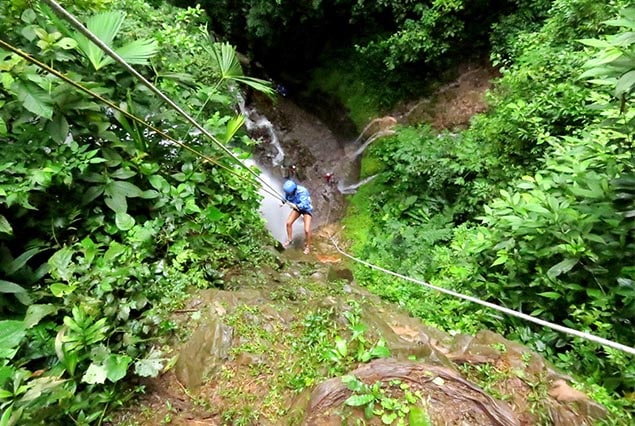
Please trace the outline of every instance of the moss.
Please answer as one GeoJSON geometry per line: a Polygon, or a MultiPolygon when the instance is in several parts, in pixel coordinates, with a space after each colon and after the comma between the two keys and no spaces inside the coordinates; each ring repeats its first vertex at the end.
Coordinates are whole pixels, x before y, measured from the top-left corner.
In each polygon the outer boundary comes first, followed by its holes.
{"type": "Polygon", "coordinates": [[[314,71],[311,80],[310,91],[322,91],[338,99],[347,108],[350,118],[360,131],[371,120],[384,114],[399,100],[397,92],[393,87],[386,84],[386,79],[382,77],[377,65],[368,64],[354,52],[347,52],[347,54],[322,60],[322,65],[314,71]]]}

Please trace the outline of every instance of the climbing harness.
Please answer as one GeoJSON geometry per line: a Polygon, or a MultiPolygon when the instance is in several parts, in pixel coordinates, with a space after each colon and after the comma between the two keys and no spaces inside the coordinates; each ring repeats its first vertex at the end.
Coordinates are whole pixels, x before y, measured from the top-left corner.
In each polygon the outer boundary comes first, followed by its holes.
{"type": "Polygon", "coordinates": [[[578,337],[633,355],[635,355],[635,348],[628,346],[602,338],[589,333],[583,332],[553,323],[507,308],[473,297],[427,283],[389,270],[355,257],[347,253],[340,248],[335,239],[331,236],[330,240],[339,253],[355,262],[362,264],[370,268],[420,285],[448,295],[472,302],[504,313],[560,332],[578,337]]]}

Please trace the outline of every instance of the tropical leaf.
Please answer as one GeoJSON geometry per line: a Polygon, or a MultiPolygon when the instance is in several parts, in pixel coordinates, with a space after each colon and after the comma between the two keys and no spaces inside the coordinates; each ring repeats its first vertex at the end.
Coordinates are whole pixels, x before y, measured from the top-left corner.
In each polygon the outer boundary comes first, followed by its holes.
{"type": "Polygon", "coordinates": [[[51,304],[35,304],[28,307],[27,312],[24,319],[24,324],[27,329],[32,327],[36,325],[45,317],[52,314],[57,312],[59,309],[59,307],[51,304]]]}
{"type": "Polygon", "coordinates": [[[11,359],[17,351],[17,348],[26,333],[26,327],[22,321],[10,320],[0,321],[0,359],[11,359]]]}
{"type": "Polygon", "coordinates": [[[40,87],[33,83],[29,82],[16,82],[12,88],[16,91],[17,97],[24,107],[32,113],[44,118],[51,119],[53,114],[53,101],[50,95],[40,87]]]}
{"type": "Polygon", "coordinates": [[[37,246],[27,250],[15,259],[10,262],[4,269],[4,271],[7,275],[11,275],[23,268],[30,259],[36,255],[46,250],[47,249],[37,246]]]}
{"type": "Polygon", "coordinates": [[[243,115],[239,115],[234,117],[228,121],[225,134],[223,140],[225,143],[229,142],[244,123],[245,119],[243,115]]]}
{"type": "MultiPolygon", "coordinates": [[[[128,63],[133,64],[147,64],[147,60],[158,52],[158,45],[156,41],[152,39],[143,39],[135,40],[120,47],[114,48],[114,40],[125,18],[126,14],[120,11],[109,11],[94,15],[87,20],[86,25],[89,31],[111,48],[128,63]]],[[[106,55],[104,51],[82,34],[76,33],[72,36],[78,42],[78,48],[89,60],[95,69],[98,70],[115,62],[112,58],[106,55]]]]}
{"type": "Polygon", "coordinates": [[[257,90],[272,96],[274,91],[269,82],[252,77],[244,76],[241,66],[234,49],[229,43],[220,43],[212,43],[208,50],[211,54],[217,68],[220,74],[221,81],[230,80],[245,84],[257,90]]]}
{"type": "MultiPolygon", "coordinates": [[[[125,13],[118,11],[109,11],[90,16],[86,22],[87,29],[107,45],[111,48],[115,36],[119,30],[125,18],[125,13]]],[[[98,70],[107,64],[103,63],[105,54],[102,49],[92,42],[82,34],[76,33],[73,38],[77,41],[79,50],[87,57],[95,69],[98,70]]]]}
{"type": "Polygon", "coordinates": [[[12,234],[13,232],[11,225],[4,215],[0,215],[0,232],[8,234],[12,234]]]}
{"type": "Polygon", "coordinates": [[[158,43],[152,39],[138,39],[140,40],[135,40],[127,44],[116,49],[116,53],[120,55],[124,60],[130,64],[135,64],[144,65],[148,63],[148,59],[156,55],[158,51],[158,43]]]}
{"type": "Polygon", "coordinates": [[[3,280],[0,280],[0,293],[22,293],[26,292],[26,289],[19,285],[15,283],[3,280]]]}
{"type": "Polygon", "coordinates": [[[213,43],[209,50],[211,51],[222,80],[243,76],[243,73],[233,47],[228,43],[213,43]]]}
{"type": "Polygon", "coordinates": [[[635,70],[632,70],[622,76],[617,82],[614,94],[616,97],[620,97],[623,94],[628,94],[632,91],[635,84],[635,70]]]}

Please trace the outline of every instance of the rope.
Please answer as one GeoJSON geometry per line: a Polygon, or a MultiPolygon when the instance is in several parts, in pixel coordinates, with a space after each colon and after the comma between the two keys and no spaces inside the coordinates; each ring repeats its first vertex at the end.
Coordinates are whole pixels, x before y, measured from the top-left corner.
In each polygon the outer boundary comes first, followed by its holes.
{"type": "MultiPolygon", "coordinates": [[[[231,174],[235,176],[240,180],[252,184],[254,183],[248,180],[234,170],[218,162],[217,159],[212,158],[180,141],[179,141],[133,114],[123,109],[95,92],[76,82],[54,69],[32,57],[28,54],[0,39],[0,46],[16,54],[31,63],[95,98],[134,121],[157,133],[164,138],[178,146],[211,163],[216,165],[231,174]]],[[[266,188],[262,189],[276,198],[279,198],[278,194],[270,191],[266,188]]]]}
{"type": "Polygon", "coordinates": [[[352,260],[368,267],[382,272],[420,285],[448,295],[472,302],[504,313],[560,332],[582,338],[586,340],[630,354],[635,356],[635,348],[605,339],[586,332],[583,332],[553,323],[507,308],[473,297],[427,283],[389,270],[375,265],[353,256],[340,249],[335,239],[331,237],[331,242],[339,253],[352,260]]]}
{"type": "Polygon", "coordinates": [[[278,199],[283,199],[279,192],[252,170],[243,164],[241,160],[236,157],[231,150],[230,150],[219,141],[206,129],[177,104],[144,77],[111,48],[91,32],[74,16],[58,3],[54,0],[41,0],[53,9],[55,13],[59,15],[71,24],[76,30],[80,32],[139,80],[145,86],[176,111],[229,156],[240,166],[244,168],[258,180],[263,186],[268,188],[275,193],[278,199]]]}

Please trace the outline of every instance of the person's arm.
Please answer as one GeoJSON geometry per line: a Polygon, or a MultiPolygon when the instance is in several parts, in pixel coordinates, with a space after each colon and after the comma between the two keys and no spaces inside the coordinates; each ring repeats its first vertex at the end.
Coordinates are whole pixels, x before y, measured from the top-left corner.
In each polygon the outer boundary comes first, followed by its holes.
{"type": "Polygon", "coordinates": [[[297,198],[296,203],[298,207],[302,210],[311,210],[312,208],[310,196],[309,192],[305,189],[303,190],[298,190],[296,198],[297,198]]]}

